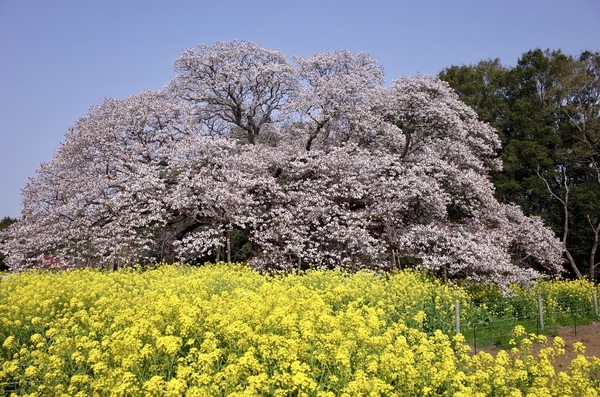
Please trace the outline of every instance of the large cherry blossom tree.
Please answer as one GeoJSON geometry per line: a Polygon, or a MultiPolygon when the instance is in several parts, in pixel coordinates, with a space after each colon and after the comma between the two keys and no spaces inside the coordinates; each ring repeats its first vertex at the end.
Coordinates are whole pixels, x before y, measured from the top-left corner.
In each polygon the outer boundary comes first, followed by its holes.
{"type": "Polygon", "coordinates": [[[468,278],[497,283],[523,282],[562,272],[561,244],[539,218],[525,216],[517,206],[498,203],[488,173],[502,167],[496,155],[500,145],[496,132],[461,101],[448,85],[433,77],[421,75],[396,79],[388,90],[383,84],[384,72],[370,56],[342,51],[296,59],[294,68],[280,52],[267,50],[249,42],[237,41],[187,50],[175,62],[176,77],[161,92],[147,92],[122,100],[105,100],[74,126],[50,163],[42,165],[23,192],[23,218],[0,235],[6,263],[15,270],[43,265],[46,257],[59,264],[117,267],[159,261],[198,262],[231,258],[232,232],[248,241],[250,265],[262,271],[320,268],[390,270],[408,265],[423,267],[448,278],[468,278]]]}

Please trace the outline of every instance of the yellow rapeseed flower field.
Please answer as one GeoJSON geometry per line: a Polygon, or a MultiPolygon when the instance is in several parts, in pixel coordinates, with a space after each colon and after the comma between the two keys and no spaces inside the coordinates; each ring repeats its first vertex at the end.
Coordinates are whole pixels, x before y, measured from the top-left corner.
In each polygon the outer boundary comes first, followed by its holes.
{"type": "Polygon", "coordinates": [[[453,335],[454,305],[458,300],[467,310],[472,305],[468,293],[458,287],[445,285],[416,270],[387,275],[360,272],[352,275],[336,271],[313,271],[292,275],[261,275],[242,265],[221,264],[198,267],[163,265],[151,270],[36,272],[6,275],[0,283],[0,393],[7,395],[54,396],[426,396],[598,396],[600,361],[584,357],[584,345],[575,346],[580,355],[558,373],[551,364],[565,353],[560,337],[535,355],[531,348],[533,342],[545,343],[544,336],[527,335],[521,327],[515,329],[513,349],[493,356],[484,352],[472,355],[461,334],[453,335]]]}

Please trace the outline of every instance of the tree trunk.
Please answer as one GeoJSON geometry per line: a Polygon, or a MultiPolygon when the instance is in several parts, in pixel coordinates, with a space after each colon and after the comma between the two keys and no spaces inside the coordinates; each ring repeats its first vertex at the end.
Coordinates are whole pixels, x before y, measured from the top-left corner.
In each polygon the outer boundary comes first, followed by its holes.
{"type": "Polygon", "coordinates": [[[444,284],[447,284],[448,282],[448,276],[447,267],[448,266],[444,265],[443,270],[443,278],[444,284]]]}
{"type": "Polygon", "coordinates": [[[592,247],[590,252],[589,269],[589,281],[593,282],[595,279],[595,267],[596,269],[595,256],[599,241],[600,225],[600,221],[596,227],[592,224],[590,217],[588,215],[588,220],[592,229],[594,233],[594,239],[592,247]]]}
{"type": "Polygon", "coordinates": [[[569,227],[568,226],[569,215],[568,208],[568,200],[569,190],[567,190],[564,201],[561,200],[563,204],[564,212],[564,230],[562,242],[564,251],[568,261],[573,271],[578,279],[582,279],[583,277],[567,247],[567,239],[569,227]]]}
{"type": "Polygon", "coordinates": [[[231,230],[228,230],[226,233],[226,254],[227,262],[230,263],[231,261],[231,230]]]}

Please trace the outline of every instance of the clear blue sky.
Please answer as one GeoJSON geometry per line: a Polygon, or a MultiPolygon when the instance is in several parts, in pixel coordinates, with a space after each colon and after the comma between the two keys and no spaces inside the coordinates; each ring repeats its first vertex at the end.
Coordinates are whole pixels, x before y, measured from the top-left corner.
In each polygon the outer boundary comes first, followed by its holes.
{"type": "Polygon", "coordinates": [[[49,162],[68,128],[104,97],[123,98],[146,89],[160,89],[173,75],[171,63],[183,50],[196,44],[239,39],[252,41],[266,48],[279,49],[289,57],[345,49],[355,52],[368,52],[384,66],[388,82],[397,77],[418,73],[435,74],[449,65],[472,64],[488,58],[500,58],[505,65],[514,65],[522,53],[535,48],[561,49],[566,53],[576,55],[585,49],[600,51],[600,0],[408,1],[354,1],[304,0],[300,1],[234,0],[225,1],[45,0],[0,0],[0,216],[20,217],[20,190],[35,173],[40,163],[49,162]]]}

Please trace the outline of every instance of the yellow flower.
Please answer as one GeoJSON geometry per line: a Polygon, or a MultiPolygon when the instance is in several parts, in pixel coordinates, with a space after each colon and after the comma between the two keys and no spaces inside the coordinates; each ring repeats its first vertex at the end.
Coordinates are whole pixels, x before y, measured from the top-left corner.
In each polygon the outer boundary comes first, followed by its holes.
{"type": "Polygon", "coordinates": [[[586,348],[583,344],[582,342],[575,342],[573,345],[573,351],[580,354],[584,354],[586,350],[586,348]]]}
{"type": "Polygon", "coordinates": [[[29,366],[25,369],[24,373],[25,377],[30,379],[35,377],[38,373],[38,368],[34,366],[29,366]]]}
{"type": "Polygon", "coordinates": [[[413,316],[413,320],[419,325],[422,326],[426,318],[427,317],[425,312],[421,310],[417,313],[417,314],[413,316]]]}
{"type": "Polygon", "coordinates": [[[182,396],[185,391],[187,387],[186,382],[182,380],[177,378],[172,378],[174,379],[169,380],[166,385],[166,396],[171,397],[175,397],[182,396]]]}
{"type": "Polygon", "coordinates": [[[515,338],[518,338],[526,334],[525,328],[521,325],[516,325],[513,331],[513,334],[515,338]]]}
{"type": "Polygon", "coordinates": [[[11,335],[7,337],[3,343],[2,347],[8,349],[15,349],[18,345],[17,339],[12,335],[11,335]]]}
{"type": "Polygon", "coordinates": [[[168,335],[166,336],[158,337],[156,343],[157,348],[171,356],[176,354],[182,346],[182,338],[177,336],[168,335]]]}

